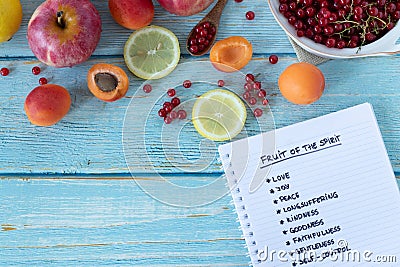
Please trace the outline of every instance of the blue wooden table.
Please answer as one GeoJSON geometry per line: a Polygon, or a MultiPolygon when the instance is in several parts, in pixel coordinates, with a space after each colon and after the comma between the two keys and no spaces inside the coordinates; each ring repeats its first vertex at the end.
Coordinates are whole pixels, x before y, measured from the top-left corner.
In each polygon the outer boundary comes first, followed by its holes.
{"type": "MultiPolygon", "coordinates": [[[[86,63],[66,69],[47,67],[38,62],[29,49],[26,37],[28,20],[41,0],[22,0],[24,14],[22,27],[10,42],[0,44],[0,66],[10,68],[10,75],[0,79],[0,266],[208,266],[247,266],[248,259],[229,194],[219,196],[213,191],[171,197],[168,187],[172,184],[184,186],[191,190],[220,180],[222,173],[217,158],[216,145],[199,138],[189,121],[177,137],[180,141],[174,147],[162,138],[176,131],[176,127],[166,128],[154,112],[168,87],[176,87],[182,99],[194,98],[208,88],[203,83],[212,77],[214,82],[223,74],[213,71],[194,74],[190,65],[208,61],[208,55],[196,59],[188,55],[184,46],[186,35],[206,11],[192,17],[179,17],[169,14],[156,4],[153,24],[168,28],[176,34],[181,44],[182,55],[180,67],[156,85],[148,96],[141,91],[143,81],[130,74],[123,61],[123,46],[131,32],[117,25],[110,16],[106,1],[93,1],[101,15],[103,26],[102,37],[95,53],[86,63]],[[38,83],[38,76],[32,75],[31,68],[36,65],[42,67],[42,76],[69,89],[73,102],[69,114],[57,125],[43,128],[34,126],[29,123],[23,109],[25,97],[38,83]],[[93,97],[86,87],[86,74],[89,68],[97,62],[107,62],[121,66],[128,72],[131,85],[126,97],[114,103],[104,103],[93,97]],[[178,86],[189,76],[199,85],[187,91],[178,86]],[[176,203],[203,204],[198,207],[176,207],[176,203]],[[133,156],[126,163],[124,151],[127,147],[133,156]],[[130,138],[123,143],[123,132],[130,138]],[[142,158],[134,155],[145,151],[142,158]],[[127,109],[135,111],[128,116],[127,109]],[[174,198],[180,201],[169,203],[174,198]]],[[[298,106],[289,103],[281,96],[277,87],[277,78],[284,68],[298,60],[286,36],[274,20],[265,1],[244,1],[240,3],[230,0],[222,16],[218,40],[233,35],[245,36],[253,45],[253,61],[242,71],[254,73],[267,89],[270,102],[269,116],[273,116],[276,129],[281,127],[368,101],[373,105],[396,177],[400,179],[400,56],[365,58],[346,60],[332,60],[319,65],[326,78],[326,89],[321,99],[310,106],[298,106]],[[279,56],[279,63],[273,66],[267,60],[272,53],[279,56]],[[250,10],[255,11],[256,17],[253,21],[246,20],[245,13],[250,10]]],[[[259,125],[251,117],[246,124],[249,134],[259,133],[259,125]]]]}

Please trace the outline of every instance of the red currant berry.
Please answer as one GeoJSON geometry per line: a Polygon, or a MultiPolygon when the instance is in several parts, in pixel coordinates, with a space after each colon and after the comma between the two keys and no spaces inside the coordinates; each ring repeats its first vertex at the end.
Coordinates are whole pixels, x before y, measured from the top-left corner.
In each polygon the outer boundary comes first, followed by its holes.
{"type": "Polygon", "coordinates": [[[246,14],[246,19],[249,20],[253,20],[255,17],[255,13],[252,11],[248,11],[246,14]]]}
{"type": "Polygon", "coordinates": [[[270,55],[269,58],[269,62],[272,64],[276,64],[278,61],[278,56],[274,55],[270,55]]]}
{"type": "Polygon", "coordinates": [[[150,93],[152,90],[152,86],[149,84],[147,84],[143,86],[143,91],[146,93],[150,93]]]}
{"type": "Polygon", "coordinates": [[[35,75],[36,75],[40,74],[41,70],[40,67],[36,66],[35,65],[32,69],[32,73],[35,75]]]}
{"type": "Polygon", "coordinates": [[[183,87],[186,88],[190,88],[192,84],[193,83],[189,80],[185,80],[183,83],[183,87]]]}
{"type": "Polygon", "coordinates": [[[172,121],[172,119],[168,116],[167,115],[164,119],[165,124],[170,124],[172,121]]]}
{"type": "Polygon", "coordinates": [[[243,95],[243,99],[248,100],[250,97],[251,96],[249,92],[245,92],[243,95]]]}
{"type": "Polygon", "coordinates": [[[173,108],[172,105],[170,105],[165,107],[164,108],[164,109],[167,114],[171,112],[173,108]]]}
{"type": "Polygon", "coordinates": [[[176,119],[178,116],[176,111],[172,110],[168,115],[172,120],[176,119]]]}
{"type": "Polygon", "coordinates": [[[179,105],[180,103],[180,99],[178,97],[174,97],[174,99],[173,97],[171,101],[172,107],[175,107],[179,105]]]}
{"type": "Polygon", "coordinates": [[[268,105],[269,102],[268,99],[264,99],[262,102],[263,105],[268,105]]]}
{"type": "Polygon", "coordinates": [[[179,110],[177,113],[179,119],[182,119],[180,120],[186,119],[187,115],[186,111],[184,110],[179,110]]]}
{"type": "Polygon", "coordinates": [[[244,0],[235,0],[235,2],[239,3],[243,1],[244,0]]]}
{"type": "Polygon", "coordinates": [[[253,86],[254,89],[256,90],[260,90],[262,86],[261,82],[257,81],[256,81],[253,86]]]}
{"type": "Polygon", "coordinates": [[[165,109],[160,109],[158,112],[159,117],[162,117],[163,118],[167,116],[167,111],[166,113],[165,109]]]}
{"type": "Polygon", "coordinates": [[[2,68],[1,68],[0,72],[1,76],[5,76],[9,75],[9,69],[4,67],[2,68]]]}
{"type": "Polygon", "coordinates": [[[42,85],[49,83],[48,82],[48,81],[45,77],[41,77],[39,80],[39,84],[42,85]]]}
{"type": "Polygon", "coordinates": [[[244,86],[244,90],[247,91],[251,91],[249,90],[253,89],[253,84],[251,83],[246,83],[244,86]]]}
{"type": "Polygon", "coordinates": [[[250,105],[255,105],[257,103],[257,99],[255,97],[251,97],[249,100],[250,105]]]}
{"type": "Polygon", "coordinates": [[[175,89],[171,89],[173,88],[169,89],[168,89],[167,93],[169,97],[171,97],[175,96],[176,92],[175,89]]]}
{"type": "Polygon", "coordinates": [[[224,87],[225,83],[224,80],[218,80],[218,86],[220,87],[224,87]]]}
{"type": "Polygon", "coordinates": [[[246,74],[245,80],[247,81],[245,82],[253,82],[255,78],[253,74],[249,73],[250,74],[246,74]]]}
{"type": "Polygon", "coordinates": [[[163,108],[165,109],[167,107],[172,107],[172,106],[171,102],[167,102],[169,101],[165,102],[164,101],[163,108]]]}
{"type": "Polygon", "coordinates": [[[254,116],[257,117],[261,117],[263,113],[262,109],[258,108],[257,107],[254,111],[254,116]]]}
{"type": "Polygon", "coordinates": [[[258,95],[258,97],[263,98],[267,97],[266,96],[266,91],[264,89],[260,89],[262,90],[259,90],[258,95]]]}

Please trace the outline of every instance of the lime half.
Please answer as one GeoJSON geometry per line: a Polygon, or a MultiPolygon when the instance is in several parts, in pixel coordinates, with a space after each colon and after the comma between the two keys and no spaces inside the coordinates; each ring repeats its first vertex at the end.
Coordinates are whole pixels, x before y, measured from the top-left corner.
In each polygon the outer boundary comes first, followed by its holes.
{"type": "Polygon", "coordinates": [[[167,75],[173,71],[177,65],[180,58],[180,49],[177,37],[169,30],[165,28],[157,26],[147,26],[132,33],[125,45],[124,50],[124,56],[125,62],[131,72],[137,76],[144,79],[159,79],[167,75]]]}
{"type": "Polygon", "coordinates": [[[227,90],[220,89],[216,89],[208,92],[199,97],[195,102],[192,111],[192,121],[196,130],[197,130],[199,134],[208,139],[215,141],[225,141],[233,138],[241,132],[247,117],[246,108],[242,100],[235,94],[227,90]]]}

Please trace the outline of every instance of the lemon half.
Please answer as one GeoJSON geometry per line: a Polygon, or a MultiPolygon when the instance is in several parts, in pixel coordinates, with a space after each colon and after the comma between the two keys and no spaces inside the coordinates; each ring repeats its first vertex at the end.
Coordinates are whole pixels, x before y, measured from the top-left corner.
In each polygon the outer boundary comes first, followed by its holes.
{"type": "Polygon", "coordinates": [[[208,139],[215,141],[223,141],[232,139],[240,133],[245,123],[247,115],[245,106],[242,100],[235,94],[230,91],[221,89],[214,89],[200,96],[195,102],[192,111],[192,121],[196,130],[197,130],[199,134],[208,139]]]}
{"type": "Polygon", "coordinates": [[[178,63],[180,58],[180,48],[178,39],[171,31],[165,28],[157,26],[147,26],[136,31],[131,34],[126,43],[124,49],[124,56],[125,62],[131,72],[137,76],[144,79],[159,79],[166,76],[174,70],[178,63]]]}
{"type": "Polygon", "coordinates": [[[19,0],[0,0],[0,43],[10,40],[13,35],[17,32],[21,24],[22,20],[22,8],[21,4],[19,0]]]}

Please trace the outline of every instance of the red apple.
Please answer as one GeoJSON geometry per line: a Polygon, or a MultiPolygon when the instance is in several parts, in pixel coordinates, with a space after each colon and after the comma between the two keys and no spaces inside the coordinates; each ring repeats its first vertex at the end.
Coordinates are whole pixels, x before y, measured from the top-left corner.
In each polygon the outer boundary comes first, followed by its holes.
{"type": "Polygon", "coordinates": [[[69,67],[86,61],[94,51],[99,41],[101,33],[101,20],[98,12],[89,0],[47,0],[38,7],[33,14],[29,22],[27,34],[29,45],[33,53],[39,60],[48,65],[56,67],[69,67]]]}
{"type": "Polygon", "coordinates": [[[204,10],[214,2],[214,0],[158,0],[158,1],[162,7],[166,9],[168,12],[181,16],[190,16],[199,13],[204,10]]]}

